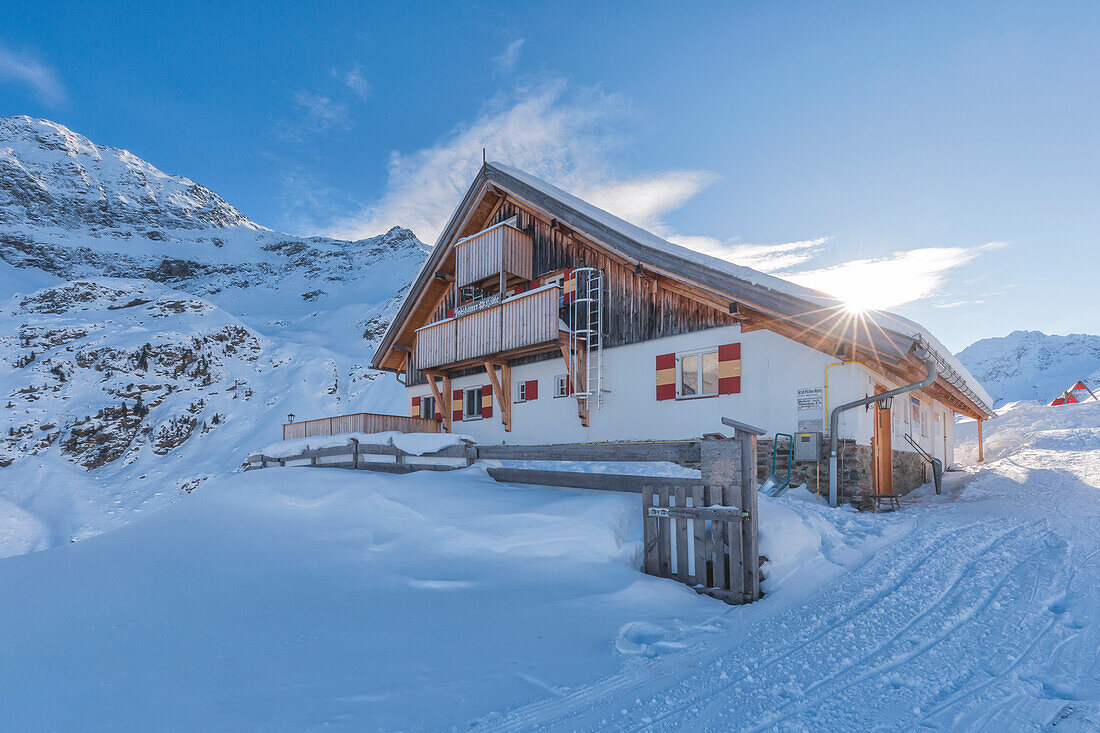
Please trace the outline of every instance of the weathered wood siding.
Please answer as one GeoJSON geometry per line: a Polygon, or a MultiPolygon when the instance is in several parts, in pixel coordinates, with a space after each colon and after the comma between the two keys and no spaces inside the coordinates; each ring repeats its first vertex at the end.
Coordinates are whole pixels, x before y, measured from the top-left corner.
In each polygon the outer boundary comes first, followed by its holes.
{"type": "Polygon", "coordinates": [[[455,249],[456,267],[456,285],[461,287],[503,272],[529,280],[533,279],[532,240],[530,235],[507,224],[500,224],[457,245],[455,249]]]}
{"type": "Polygon", "coordinates": [[[407,433],[422,432],[436,433],[441,431],[439,422],[433,419],[366,413],[359,413],[347,415],[330,417],[283,424],[283,440],[307,437],[335,435],[356,432],[369,433],[395,431],[407,433]]]}
{"type": "Polygon", "coordinates": [[[487,227],[517,216],[517,227],[531,235],[534,277],[563,268],[588,266],[603,270],[607,291],[604,319],[607,338],[605,346],[612,347],[736,323],[733,317],[658,286],[652,277],[641,275],[601,252],[594,244],[579,234],[552,227],[551,223],[511,200],[507,200],[497,210],[487,227]]]}
{"type": "Polygon", "coordinates": [[[413,367],[418,371],[551,341],[558,337],[558,291],[554,288],[547,288],[511,297],[499,306],[465,316],[449,319],[418,330],[413,357],[413,367]]]}

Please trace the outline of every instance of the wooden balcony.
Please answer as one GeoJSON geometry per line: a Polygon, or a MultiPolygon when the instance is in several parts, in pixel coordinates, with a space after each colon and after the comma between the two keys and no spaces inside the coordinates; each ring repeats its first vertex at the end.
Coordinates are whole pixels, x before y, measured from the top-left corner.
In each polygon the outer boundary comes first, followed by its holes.
{"type": "Polygon", "coordinates": [[[533,279],[533,243],[530,235],[508,224],[502,223],[489,228],[455,244],[455,274],[457,287],[478,283],[501,273],[527,280],[533,279]]]}
{"type": "Polygon", "coordinates": [[[420,370],[473,364],[492,356],[506,358],[543,346],[556,346],[559,338],[559,287],[550,285],[511,297],[500,304],[466,315],[448,319],[417,329],[413,356],[413,366],[420,370]]]}
{"type": "Polygon", "coordinates": [[[388,431],[395,431],[407,433],[424,432],[440,433],[440,426],[438,420],[371,413],[354,414],[307,420],[283,424],[283,440],[287,440],[306,437],[337,435],[347,433],[372,433],[388,431]]]}

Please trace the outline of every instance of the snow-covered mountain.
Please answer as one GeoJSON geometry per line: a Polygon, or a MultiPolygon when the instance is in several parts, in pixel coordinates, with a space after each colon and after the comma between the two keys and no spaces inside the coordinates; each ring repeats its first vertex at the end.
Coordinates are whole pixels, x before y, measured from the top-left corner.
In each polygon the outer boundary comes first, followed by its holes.
{"type": "Polygon", "coordinates": [[[373,349],[428,251],[406,228],[358,241],[294,237],[256,224],[215,193],[189,179],[165,173],[127,151],[98,145],[57,123],[25,117],[0,118],[0,406],[0,556],[96,533],[239,465],[249,448],[274,441],[288,412],[302,417],[360,411],[406,411],[398,383],[367,367],[373,349]]]}
{"type": "Polygon", "coordinates": [[[1095,390],[1100,383],[1100,336],[1082,334],[1048,335],[1039,331],[1015,331],[1007,336],[979,340],[959,353],[958,358],[983,385],[994,399],[996,408],[1013,401],[1030,400],[1048,402],[1081,378],[1095,390]]]}

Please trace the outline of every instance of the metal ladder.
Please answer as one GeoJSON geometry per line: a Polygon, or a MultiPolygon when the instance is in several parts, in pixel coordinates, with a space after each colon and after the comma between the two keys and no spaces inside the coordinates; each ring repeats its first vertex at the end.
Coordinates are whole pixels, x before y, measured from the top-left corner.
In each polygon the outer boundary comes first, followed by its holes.
{"type": "Polygon", "coordinates": [[[571,276],[575,281],[575,297],[570,306],[570,350],[573,361],[573,373],[580,376],[577,356],[583,347],[586,354],[583,389],[581,384],[573,384],[574,395],[585,402],[589,409],[599,409],[603,400],[603,360],[602,349],[604,334],[603,312],[604,308],[603,272],[593,267],[581,267],[573,270],[571,276]]]}

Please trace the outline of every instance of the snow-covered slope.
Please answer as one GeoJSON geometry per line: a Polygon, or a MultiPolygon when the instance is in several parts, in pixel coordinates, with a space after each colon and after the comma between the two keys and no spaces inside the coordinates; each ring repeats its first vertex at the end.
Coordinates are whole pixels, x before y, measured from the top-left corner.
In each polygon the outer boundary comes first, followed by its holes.
{"type": "Polygon", "coordinates": [[[399,229],[356,242],[282,234],[254,223],[213,192],[186,178],[167,174],[126,151],[98,145],[56,123],[24,117],[0,118],[0,406],[0,516],[0,556],[96,534],[195,487],[205,478],[238,467],[248,448],[277,440],[284,417],[407,409],[397,383],[366,366],[376,343],[427,251],[409,230],[399,229]],[[3,531],[4,506],[9,507],[9,531],[3,531]]]}
{"type": "Polygon", "coordinates": [[[206,229],[238,226],[261,229],[215,193],[187,178],[167,175],[126,150],[97,145],[60,124],[24,116],[0,118],[0,224],[55,226],[70,230],[173,229],[206,229]]]}
{"type": "Polygon", "coordinates": [[[881,515],[829,508],[803,491],[760,502],[766,597],[750,606],[729,607],[677,583],[640,574],[641,516],[637,496],[497,484],[479,466],[447,474],[393,476],[319,468],[276,468],[216,477],[185,500],[100,537],[0,561],[0,690],[0,716],[12,730],[633,730],[1095,730],[1100,721],[1100,564],[1100,403],[1062,409],[1020,404],[986,427],[993,454],[986,466],[948,474],[943,497],[923,489],[896,514],[881,515]]]}
{"type": "Polygon", "coordinates": [[[1015,331],[1007,336],[983,339],[969,346],[958,354],[958,358],[985,387],[999,407],[1009,402],[1031,400],[1047,403],[1081,378],[1095,390],[1100,381],[1100,336],[1082,334],[1048,335],[1038,331],[1015,331]]]}

